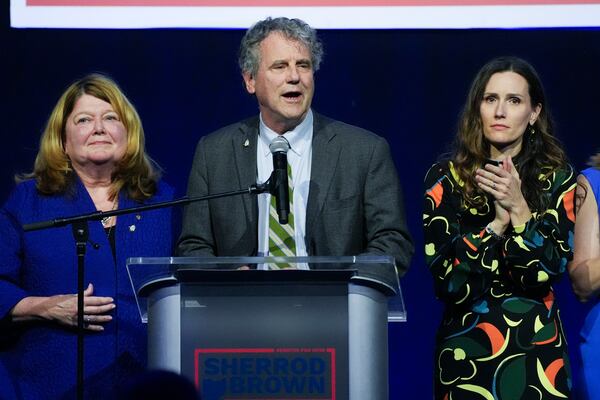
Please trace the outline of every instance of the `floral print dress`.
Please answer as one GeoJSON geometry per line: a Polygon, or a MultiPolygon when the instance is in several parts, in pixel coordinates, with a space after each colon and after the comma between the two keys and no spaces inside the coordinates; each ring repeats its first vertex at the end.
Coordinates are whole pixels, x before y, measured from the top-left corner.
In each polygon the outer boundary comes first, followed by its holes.
{"type": "Polygon", "coordinates": [[[445,303],[444,316],[437,333],[435,359],[435,398],[448,400],[471,399],[505,400],[530,399],[557,399],[570,397],[571,378],[567,346],[551,284],[562,277],[572,256],[576,175],[571,167],[540,176],[548,202],[548,210],[534,215],[526,224],[510,228],[502,238],[486,232],[485,226],[494,219],[493,199],[487,197],[484,205],[476,209],[465,206],[461,196],[462,183],[449,161],[433,165],[426,175],[424,211],[425,258],[434,279],[436,296],[445,303]]]}

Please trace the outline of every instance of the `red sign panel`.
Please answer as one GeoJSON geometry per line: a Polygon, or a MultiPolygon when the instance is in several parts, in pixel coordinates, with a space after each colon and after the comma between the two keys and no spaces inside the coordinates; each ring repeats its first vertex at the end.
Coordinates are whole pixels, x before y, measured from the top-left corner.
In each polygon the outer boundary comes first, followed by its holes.
{"type": "Polygon", "coordinates": [[[206,398],[234,400],[248,399],[263,400],[336,400],[336,352],[334,348],[196,348],[194,356],[194,378],[196,386],[206,398]]]}

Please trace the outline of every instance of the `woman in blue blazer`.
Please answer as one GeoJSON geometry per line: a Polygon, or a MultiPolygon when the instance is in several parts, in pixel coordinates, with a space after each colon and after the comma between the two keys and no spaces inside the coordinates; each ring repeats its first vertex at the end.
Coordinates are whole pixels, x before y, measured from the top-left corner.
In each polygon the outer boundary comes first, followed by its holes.
{"type": "MultiPolygon", "coordinates": [[[[28,232],[22,230],[24,224],[100,210],[104,211],[173,199],[173,190],[160,180],[158,170],[145,152],[143,128],[137,112],[116,84],[105,76],[94,74],[73,83],[62,95],[51,114],[42,137],[32,173],[18,177],[18,185],[0,211],[0,343],[0,362],[13,384],[0,387],[0,398],[47,399],[71,398],[76,394],[77,306],[77,257],[71,226],[28,232]]],[[[172,246],[172,221],[170,208],[109,218],[89,223],[89,243],[85,260],[85,295],[84,299],[85,343],[84,371],[86,398],[105,398],[125,379],[146,366],[146,337],[125,265],[127,257],[171,256],[172,246]]]]}

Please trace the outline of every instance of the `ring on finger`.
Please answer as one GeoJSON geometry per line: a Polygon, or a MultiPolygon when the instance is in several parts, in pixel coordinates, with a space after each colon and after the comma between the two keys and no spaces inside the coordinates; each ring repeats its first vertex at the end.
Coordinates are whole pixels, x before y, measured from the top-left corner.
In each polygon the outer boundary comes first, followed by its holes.
{"type": "Polygon", "coordinates": [[[494,181],[492,184],[492,188],[495,189],[496,189],[496,184],[494,181]]]}

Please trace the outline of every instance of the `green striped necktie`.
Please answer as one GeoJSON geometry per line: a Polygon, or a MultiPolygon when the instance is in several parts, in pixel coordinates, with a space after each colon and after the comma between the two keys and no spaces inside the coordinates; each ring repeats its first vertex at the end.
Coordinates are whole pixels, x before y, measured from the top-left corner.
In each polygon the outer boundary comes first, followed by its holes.
{"type": "MultiPolygon", "coordinates": [[[[269,255],[276,257],[292,257],[296,256],[296,251],[293,208],[293,184],[291,167],[288,162],[287,168],[289,189],[290,212],[288,216],[288,223],[283,225],[279,223],[278,216],[276,209],[275,196],[272,195],[269,210],[269,255]]],[[[269,264],[269,269],[282,269],[292,267],[288,264],[269,264]]]]}

